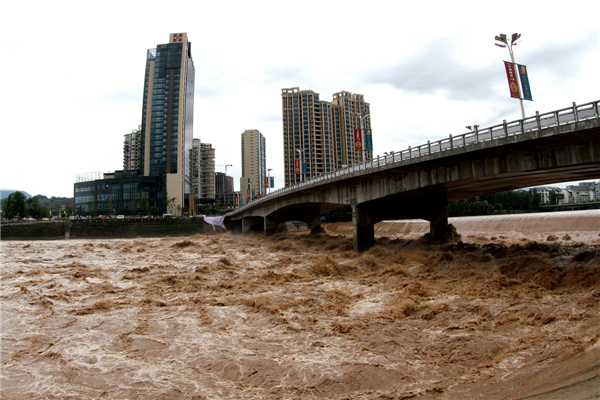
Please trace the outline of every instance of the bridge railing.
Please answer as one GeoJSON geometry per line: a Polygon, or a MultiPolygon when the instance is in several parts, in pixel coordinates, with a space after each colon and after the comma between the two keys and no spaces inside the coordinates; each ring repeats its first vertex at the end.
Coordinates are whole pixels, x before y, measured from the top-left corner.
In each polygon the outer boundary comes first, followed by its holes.
{"type": "Polygon", "coordinates": [[[367,161],[336,170],[284,188],[276,190],[267,195],[255,200],[239,209],[239,211],[269,199],[295,191],[359,171],[375,169],[388,164],[393,164],[417,158],[431,154],[468,146],[496,139],[523,134],[528,132],[596,118],[600,118],[600,101],[596,101],[577,106],[574,101],[573,106],[542,114],[536,112],[535,116],[510,122],[504,120],[502,124],[479,130],[478,128],[471,132],[446,138],[421,145],[396,152],[392,152],[367,161]]]}

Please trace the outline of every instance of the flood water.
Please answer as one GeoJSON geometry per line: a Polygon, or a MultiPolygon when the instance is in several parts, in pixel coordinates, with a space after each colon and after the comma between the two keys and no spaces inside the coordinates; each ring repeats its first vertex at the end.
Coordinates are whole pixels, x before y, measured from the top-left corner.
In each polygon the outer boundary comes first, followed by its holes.
{"type": "Polygon", "coordinates": [[[597,370],[600,336],[600,212],[574,212],[450,220],[462,237],[434,245],[420,238],[428,230],[416,227],[422,222],[387,222],[376,225],[376,246],[361,255],[353,252],[346,224],[324,224],[325,232],[310,236],[306,231],[281,233],[274,236],[222,234],[172,238],[105,239],[45,241],[2,241],[0,300],[2,331],[0,394],[2,399],[116,399],[403,399],[512,399],[540,393],[573,360],[583,359],[597,371],[587,382],[592,382],[591,393],[598,388],[597,370]]]}

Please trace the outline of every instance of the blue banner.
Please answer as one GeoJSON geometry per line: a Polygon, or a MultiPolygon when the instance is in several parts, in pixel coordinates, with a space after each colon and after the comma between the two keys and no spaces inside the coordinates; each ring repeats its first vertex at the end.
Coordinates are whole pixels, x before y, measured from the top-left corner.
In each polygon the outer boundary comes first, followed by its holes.
{"type": "Polygon", "coordinates": [[[274,188],[274,177],[270,177],[270,188],[274,188]]]}
{"type": "Polygon", "coordinates": [[[523,99],[526,100],[532,101],[532,98],[531,93],[526,66],[518,64],[517,63],[519,73],[522,91],[523,95],[523,99]]]}
{"type": "Polygon", "coordinates": [[[303,160],[302,163],[302,174],[307,174],[307,165],[306,160],[303,160]]]}
{"type": "Polygon", "coordinates": [[[365,143],[365,150],[368,151],[373,151],[372,135],[372,131],[373,130],[370,129],[366,130],[364,135],[365,143]]]}

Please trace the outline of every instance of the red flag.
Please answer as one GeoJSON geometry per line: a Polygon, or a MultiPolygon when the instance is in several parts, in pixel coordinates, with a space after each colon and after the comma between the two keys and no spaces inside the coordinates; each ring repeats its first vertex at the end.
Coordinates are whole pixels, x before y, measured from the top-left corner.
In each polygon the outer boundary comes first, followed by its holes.
{"type": "Polygon", "coordinates": [[[300,175],[301,168],[300,167],[300,160],[298,159],[293,160],[295,161],[295,173],[296,175],[300,175]]]}
{"type": "Polygon", "coordinates": [[[515,98],[519,99],[521,98],[519,88],[515,74],[514,66],[512,63],[508,62],[505,61],[505,67],[510,90],[511,94],[511,98],[515,98]]]}
{"type": "Polygon", "coordinates": [[[249,187],[247,190],[247,198],[250,199],[251,197],[251,190],[249,187]]]}
{"type": "Polygon", "coordinates": [[[355,140],[355,150],[358,151],[362,151],[363,149],[363,145],[362,134],[361,129],[356,129],[354,130],[355,140]]]}
{"type": "Polygon", "coordinates": [[[264,177],[264,186],[265,188],[269,188],[269,182],[268,177],[264,177]]]}

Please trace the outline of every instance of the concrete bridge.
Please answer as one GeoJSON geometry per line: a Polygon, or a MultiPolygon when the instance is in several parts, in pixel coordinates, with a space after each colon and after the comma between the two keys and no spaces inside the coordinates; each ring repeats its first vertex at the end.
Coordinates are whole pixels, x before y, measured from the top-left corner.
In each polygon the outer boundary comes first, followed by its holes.
{"type": "Polygon", "coordinates": [[[600,178],[600,100],[582,105],[578,105],[520,120],[470,132],[459,136],[453,136],[390,154],[275,191],[227,215],[226,223],[234,233],[247,233],[253,230],[264,231],[267,236],[272,235],[285,221],[305,221],[312,230],[320,227],[320,215],[348,205],[352,207],[354,250],[361,252],[374,245],[374,223],[406,217],[419,218],[429,221],[431,237],[438,237],[446,231],[448,226],[447,203],[491,193],[551,183],[600,178]]]}

